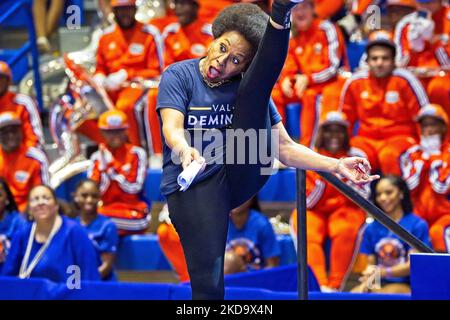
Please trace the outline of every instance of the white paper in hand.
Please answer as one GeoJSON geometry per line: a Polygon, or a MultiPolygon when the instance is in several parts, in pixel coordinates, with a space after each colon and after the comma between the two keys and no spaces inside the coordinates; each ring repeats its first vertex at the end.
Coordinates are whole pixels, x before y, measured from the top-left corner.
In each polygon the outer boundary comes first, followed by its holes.
{"type": "Polygon", "coordinates": [[[180,173],[177,179],[177,183],[179,184],[181,188],[180,191],[186,191],[194,179],[197,175],[198,174],[203,171],[206,165],[205,159],[202,157],[200,157],[200,161],[193,160],[189,165],[189,166],[180,173]]]}

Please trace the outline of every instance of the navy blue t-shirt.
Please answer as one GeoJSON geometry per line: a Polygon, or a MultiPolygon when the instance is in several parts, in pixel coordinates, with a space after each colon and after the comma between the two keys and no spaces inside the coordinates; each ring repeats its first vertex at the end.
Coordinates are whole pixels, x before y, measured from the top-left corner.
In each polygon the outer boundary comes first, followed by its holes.
{"type": "MultiPolygon", "coordinates": [[[[233,110],[235,106],[238,88],[240,84],[239,78],[215,88],[211,88],[206,85],[199,70],[199,59],[190,59],[170,65],[162,75],[157,102],[157,111],[164,108],[171,108],[182,112],[185,117],[184,127],[189,133],[188,143],[197,149],[205,158],[207,164],[205,170],[196,177],[192,184],[199,182],[218,172],[223,165],[225,149],[225,129],[230,128],[233,118],[233,110]],[[202,137],[197,140],[196,135],[202,137]]],[[[167,146],[163,136],[163,176],[161,184],[161,193],[166,196],[178,190],[177,177],[182,171],[182,165],[172,162],[171,149],[167,146]]],[[[274,125],[281,121],[281,117],[272,101],[269,108],[271,124],[274,125]]]]}
{"type": "MultiPolygon", "coordinates": [[[[407,243],[402,240],[378,221],[375,221],[368,225],[364,231],[363,238],[361,243],[360,252],[363,254],[375,256],[377,265],[386,267],[390,267],[408,261],[408,255],[411,248],[407,243]]],[[[429,236],[427,223],[419,217],[411,213],[403,216],[399,222],[401,226],[426,244],[431,247],[429,236]]],[[[410,283],[410,277],[401,277],[399,278],[385,278],[386,282],[403,283],[410,283]]]]}

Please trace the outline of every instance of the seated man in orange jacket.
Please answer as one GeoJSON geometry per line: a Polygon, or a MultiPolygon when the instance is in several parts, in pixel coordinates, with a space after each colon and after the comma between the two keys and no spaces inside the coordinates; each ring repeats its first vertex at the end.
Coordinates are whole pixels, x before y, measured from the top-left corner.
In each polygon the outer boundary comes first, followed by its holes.
{"type": "MultiPolygon", "coordinates": [[[[306,184],[307,192],[307,253],[308,263],[317,278],[322,290],[341,290],[344,284],[345,277],[350,268],[358,234],[361,227],[365,220],[365,213],[316,173],[308,171],[306,184]],[[331,239],[330,260],[330,271],[327,275],[326,260],[323,246],[327,238],[331,239]]],[[[321,154],[336,158],[348,156],[363,156],[360,150],[350,146],[348,128],[349,124],[344,114],[334,111],[326,114],[321,122],[316,147],[321,154]]],[[[297,231],[297,213],[295,209],[289,222],[295,235],[297,231]]],[[[367,198],[369,192],[368,188],[353,186],[357,191],[367,198]]],[[[292,238],[296,241],[296,237],[292,238]]]]}
{"type": "Polygon", "coordinates": [[[427,221],[430,227],[430,235],[433,247],[436,251],[443,252],[450,252],[450,202],[448,198],[450,191],[450,146],[446,137],[446,131],[448,131],[448,116],[441,106],[432,104],[420,110],[417,120],[419,122],[421,130],[421,139],[420,144],[415,145],[408,149],[401,157],[401,165],[403,178],[406,181],[411,192],[415,213],[427,221]]]}
{"type": "Polygon", "coordinates": [[[21,120],[22,128],[22,134],[26,145],[31,146],[40,147],[44,142],[44,136],[39,112],[34,101],[29,97],[23,94],[17,94],[8,90],[9,86],[12,81],[12,75],[11,70],[6,62],[0,60],[0,112],[10,111],[16,113],[21,120]]]}
{"type": "MultiPolygon", "coordinates": [[[[111,3],[117,24],[108,28],[100,39],[97,55],[97,62],[94,80],[99,86],[103,86],[107,91],[116,108],[124,112],[127,116],[130,125],[129,132],[129,137],[132,144],[141,145],[145,138],[143,131],[142,110],[138,109],[139,101],[146,102],[145,90],[138,86],[131,86],[129,81],[158,78],[162,71],[163,63],[161,35],[156,27],[142,24],[135,19],[136,9],[135,0],[112,0],[111,3]]],[[[154,132],[155,136],[153,146],[159,139],[159,127],[154,132]]],[[[85,130],[93,130],[93,128],[85,128],[85,130]]]]}
{"type": "Polygon", "coordinates": [[[164,61],[166,66],[179,61],[190,59],[203,57],[206,53],[207,47],[213,41],[212,28],[210,23],[198,18],[199,4],[199,0],[174,0],[175,11],[178,21],[170,24],[163,30],[164,50],[164,61]]]}
{"type": "Polygon", "coordinates": [[[352,131],[355,123],[359,121],[359,133],[352,140],[352,145],[364,151],[374,170],[380,170],[384,174],[393,174],[400,175],[399,156],[417,141],[418,135],[415,117],[420,108],[428,104],[428,98],[422,86],[416,77],[407,70],[395,68],[395,57],[396,49],[395,45],[385,32],[372,33],[366,49],[369,70],[363,70],[356,73],[345,83],[340,100],[340,108],[346,115],[351,125],[352,131]]]}
{"type": "Polygon", "coordinates": [[[450,112],[450,43],[449,39],[450,29],[450,7],[440,0],[417,0],[417,10],[401,19],[397,25],[395,31],[395,41],[399,49],[397,53],[397,60],[400,65],[406,67],[411,68],[420,79],[429,96],[431,103],[440,104],[446,111],[449,116],[450,112]]]}
{"type": "Polygon", "coordinates": [[[288,103],[301,102],[302,106],[300,119],[301,137],[300,142],[307,146],[314,144],[320,113],[321,97],[323,90],[337,80],[337,73],[342,61],[346,59],[344,39],[339,29],[333,23],[315,18],[314,13],[314,2],[310,0],[305,0],[292,9],[293,30],[294,36],[290,41],[288,56],[279,81],[272,94],[275,103],[282,111],[288,103]]]}
{"type": "Polygon", "coordinates": [[[42,149],[28,145],[23,135],[23,126],[22,121],[16,113],[8,111],[0,113],[0,176],[6,180],[19,210],[25,212],[29,192],[34,186],[44,184],[49,185],[48,165],[49,166],[47,157],[42,149]]]}
{"type": "Polygon", "coordinates": [[[127,130],[129,126],[126,115],[122,112],[118,110],[111,110],[102,114],[99,119],[98,125],[107,144],[99,144],[99,150],[91,156],[92,164],[88,172],[88,177],[98,183],[102,196],[102,204],[99,208],[98,212],[106,216],[110,217],[117,226],[119,235],[124,235],[138,233],[143,233],[149,225],[149,218],[147,204],[139,199],[142,191],[146,175],[146,155],[144,149],[135,145],[127,143],[127,130]]]}
{"type": "MultiPolygon", "coordinates": [[[[164,61],[166,67],[173,63],[188,59],[199,58],[205,56],[208,45],[212,42],[212,26],[203,19],[198,19],[199,4],[199,0],[175,0],[175,14],[178,20],[177,22],[173,22],[166,26],[163,32],[164,50],[164,61]]],[[[159,132],[154,131],[159,128],[159,120],[156,113],[157,89],[149,91],[147,103],[144,110],[146,131],[147,137],[147,141],[152,141],[153,145],[153,151],[157,154],[162,152],[162,147],[160,144],[159,132]],[[154,141],[157,136],[159,141],[154,141]]]]}
{"type": "Polygon", "coordinates": [[[266,12],[270,11],[272,0],[199,0],[200,4],[200,9],[199,14],[200,18],[212,23],[213,21],[219,13],[221,11],[228,6],[235,4],[239,2],[248,3],[253,3],[257,5],[266,12]]]}

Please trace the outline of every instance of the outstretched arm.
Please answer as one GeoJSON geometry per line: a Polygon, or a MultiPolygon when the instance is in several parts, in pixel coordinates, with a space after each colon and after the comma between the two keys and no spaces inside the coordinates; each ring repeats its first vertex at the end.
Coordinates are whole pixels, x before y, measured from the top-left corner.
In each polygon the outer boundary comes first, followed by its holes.
{"type": "Polygon", "coordinates": [[[321,155],[302,145],[295,143],[289,136],[281,121],[272,127],[279,130],[279,160],[287,166],[302,169],[317,171],[323,171],[327,172],[338,173],[357,184],[361,184],[370,182],[379,178],[379,175],[370,175],[370,164],[366,159],[357,157],[352,157],[337,159],[321,155]]]}

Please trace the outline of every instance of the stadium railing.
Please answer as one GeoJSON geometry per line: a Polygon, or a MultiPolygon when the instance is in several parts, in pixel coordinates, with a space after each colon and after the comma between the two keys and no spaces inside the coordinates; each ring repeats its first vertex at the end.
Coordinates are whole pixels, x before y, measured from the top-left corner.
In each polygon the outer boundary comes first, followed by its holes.
{"type": "MultiPolygon", "coordinates": [[[[43,99],[41,81],[39,70],[39,54],[36,42],[36,35],[32,11],[32,0],[3,0],[0,6],[0,18],[0,26],[8,23],[8,21],[16,19],[16,15],[20,12],[26,19],[26,26],[28,31],[29,37],[28,41],[21,47],[15,50],[11,50],[9,55],[4,55],[7,57],[6,61],[14,71],[14,67],[27,55],[31,54],[33,73],[34,71],[34,83],[39,110],[41,113],[43,106],[43,99]]],[[[16,77],[13,80],[21,80],[16,77]]]]}
{"type": "MultiPolygon", "coordinates": [[[[435,252],[424,243],[401,226],[387,215],[379,208],[359,194],[352,188],[343,182],[333,174],[324,172],[318,172],[323,178],[334,186],[338,190],[362,209],[407,243],[421,253],[433,253],[435,252]]],[[[296,187],[297,197],[297,227],[297,238],[298,248],[297,253],[298,275],[298,299],[303,300],[308,300],[308,275],[306,230],[306,170],[296,169],[297,183],[296,187]]]]}

